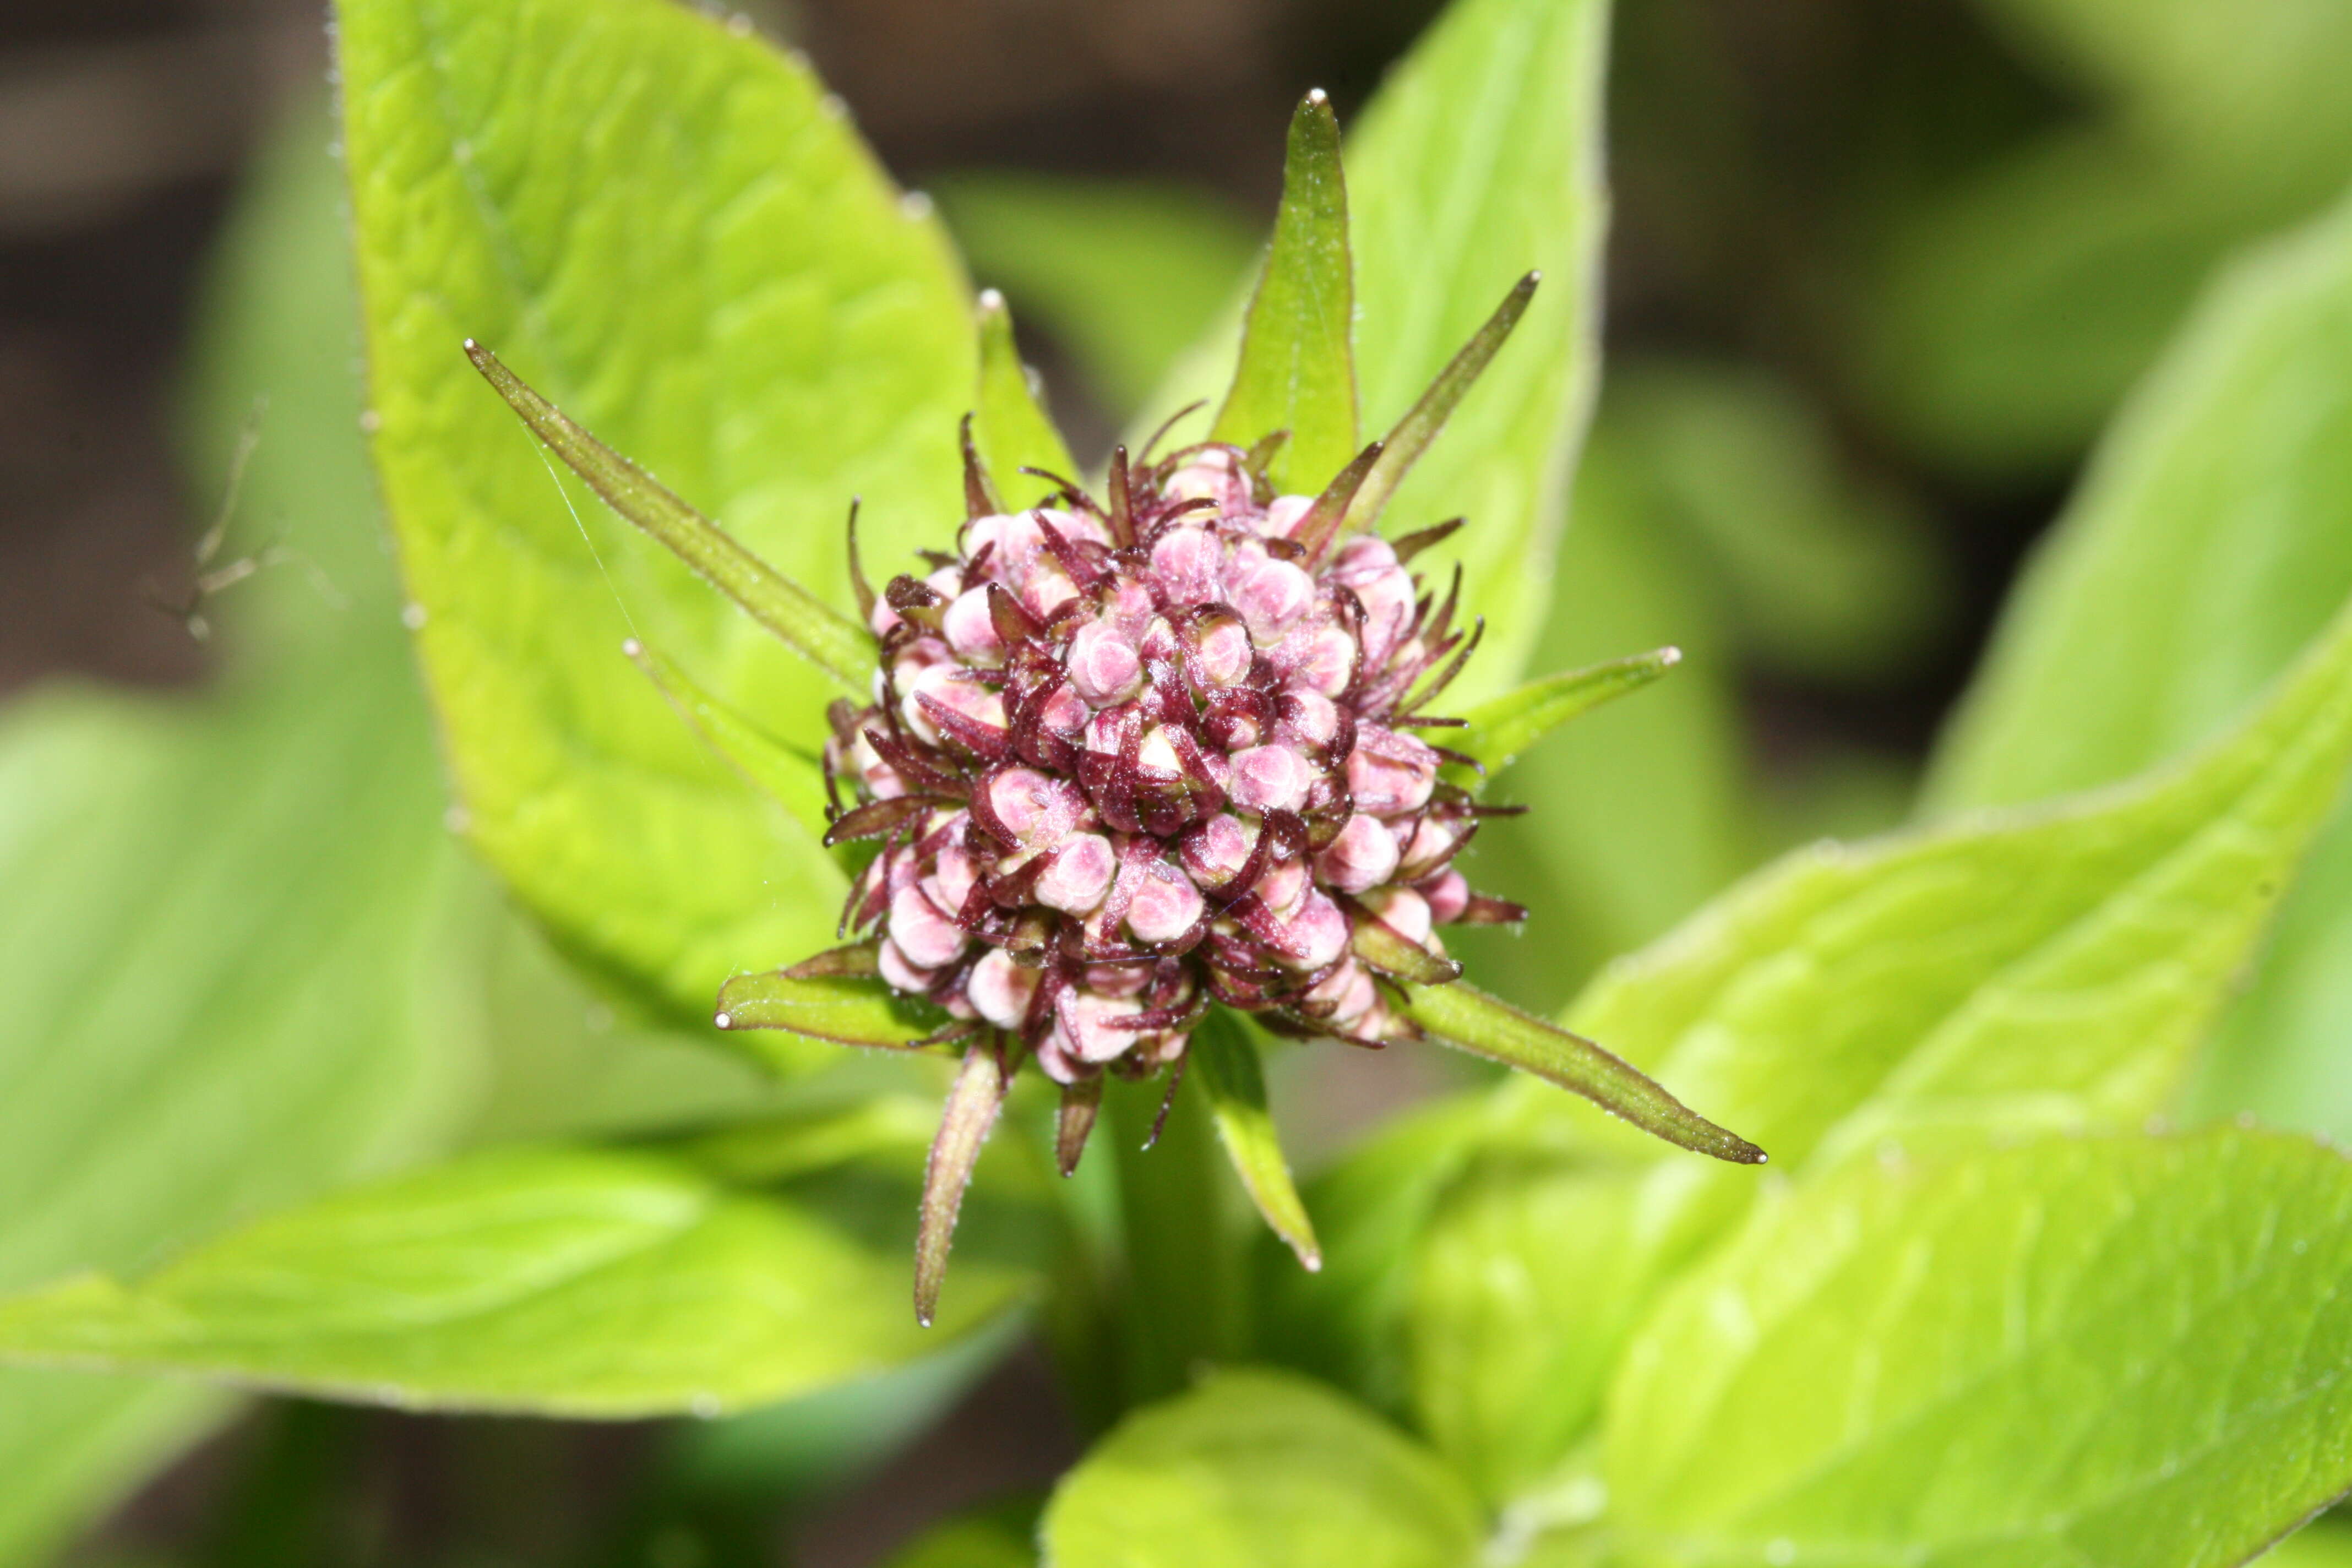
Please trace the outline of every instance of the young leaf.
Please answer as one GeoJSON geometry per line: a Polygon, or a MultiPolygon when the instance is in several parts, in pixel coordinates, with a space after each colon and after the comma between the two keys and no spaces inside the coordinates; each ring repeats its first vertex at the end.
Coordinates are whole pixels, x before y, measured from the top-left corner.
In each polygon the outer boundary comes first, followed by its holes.
{"type": "Polygon", "coordinates": [[[980,456],[998,487],[1022,505],[1040,500],[1053,489],[1053,483],[1023,470],[1032,468],[1074,477],[1078,468],[1051,416],[1040,405],[1031,372],[1019,358],[1011,315],[1002,294],[992,289],[982,291],[978,303],[980,372],[973,429],[980,456]]]}
{"type": "Polygon", "coordinates": [[[1282,201],[1268,257],[1245,319],[1238,366],[1212,430],[1215,438],[1247,447],[1276,429],[1289,429],[1290,438],[1274,458],[1268,475],[1277,490],[1318,492],[1356,455],[1360,445],[1353,342],[1353,289],[1347,191],[1340,166],[1339,123],[1324,94],[1318,89],[1301,100],[1290,123],[1282,201]]]}
{"type": "Polygon", "coordinates": [[[667,657],[631,637],[622,647],[668,700],[681,719],[694,727],[719,754],[753,784],[782,805],[804,831],[821,839],[829,828],[823,764],[817,759],[778,741],[701,688],[667,657]]]}
{"type": "Polygon", "coordinates": [[[1064,1478],[1047,1508],[1040,1533],[1046,1561],[1064,1568],[1230,1568],[1278,1563],[1287,1568],[1462,1568],[1475,1561],[1482,1532],[1476,1504],[1442,1463],[1369,1413],[1312,1382],[1263,1372],[1226,1372],[1193,1391],[1130,1415],[1064,1478]]]}
{"type": "Polygon", "coordinates": [[[1539,273],[1530,272],[1516,283],[1494,313],[1446,366],[1381,443],[1383,452],[1347,506],[1342,531],[1368,531],[1376,525],[1387,502],[1410,468],[1435,439],[1456,405],[1475,384],[1516,326],[1540,280],[1539,273]]]}
{"type": "MultiPolygon", "coordinates": [[[[2135,1126],[2167,1105],[2316,827],[2335,804],[2352,750],[2352,613],[2347,613],[2245,724],[2201,754],[2120,789],[1854,847],[1830,845],[1797,853],[1733,891],[1655,947],[1608,971],[1570,1014],[1571,1023],[1765,1145],[1799,1179],[1897,1142],[1971,1142],[1990,1131],[2135,1126]]],[[[1438,1221],[1418,1274],[1411,1332],[1421,1414],[1433,1437],[1495,1497],[1535,1482],[1590,1424],[1615,1345],[1664,1279],[1740,1219],[1753,1194],[1742,1179],[1657,1158],[1652,1146],[1533,1084],[1503,1089],[1510,1111],[1570,1151],[1464,1190],[1438,1221]],[[1540,1385],[1522,1375],[1529,1364],[1554,1369],[1540,1385]],[[1495,1267],[1463,1269],[1474,1251],[1495,1267]]]]}
{"type": "Polygon", "coordinates": [[[1585,1098],[1648,1133],[1685,1149],[1738,1164],[1762,1164],[1767,1158],[1763,1150],[1693,1112],[1661,1086],[1593,1042],[1524,1013],[1461,982],[1453,984],[1413,988],[1407,1002],[1407,1015],[1445,1043],[1521,1070],[1585,1098]]]}
{"type": "Polygon", "coordinates": [[[1300,1200],[1268,1109],[1258,1045],[1237,1018],[1217,1010],[1194,1031],[1190,1050],[1198,1078],[1206,1092],[1219,1134],[1243,1185],[1266,1222],[1309,1272],[1321,1268],[1322,1258],[1307,1209],[1300,1200]]]}
{"type": "MultiPolygon", "coordinates": [[[[905,1287],[903,1242],[866,1239],[781,1194],[730,1192],[682,1159],[643,1152],[520,1149],[484,1153],[328,1199],[232,1233],[132,1285],[89,1274],[0,1302],[0,1355],[11,1361],[194,1373],[236,1384],[431,1409],[511,1410],[594,1418],[740,1408],[872,1374],[939,1347],[892,1305],[905,1287]]],[[[943,1324],[950,1338],[970,1331],[1012,1305],[1030,1286],[1022,1270],[969,1256],[943,1324]]]]}
{"type": "Polygon", "coordinates": [[[1681,1284],[1633,1345],[1612,1395],[1605,1456],[1612,1534],[1626,1564],[1747,1562],[2125,1563],[2152,1568],[2243,1563],[2352,1485],[2352,1426],[2346,1423],[2340,1371],[2352,1355],[2352,1164],[2302,1139],[2221,1131],[2189,1138],[2045,1141],[1947,1163],[1864,1163],[1767,1213],[1724,1254],[1681,1284]]]}
{"type": "Polygon", "coordinates": [[[851,605],[841,509],[862,494],[866,562],[886,579],[919,546],[944,543],[959,518],[956,420],[971,404],[976,365],[970,299],[939,224],[902,201],[804,65],[709,16],[658,0],[342,0],[335,30],[376,458],[454,784],[473,842],[572,955],[693,1017],[728,974],[823,944],[841,888],[830,858],[729,778],[654,690],[610,651],[632,634],[709,679],[713,694],[786,742],[814,750],[833,685],[635,530],[583,505],[455,351],[476,337],[606,443],[721,521],[744,549],[843,612],[851,605]]]}
{"type": "MultiPolygon", "coordinates": [[[[2067,513],[2011,601],[1984,668],[1935,763],[1928,804],[1940,811],[2011,802],[2106,782],[2164,759],[2211,734],[2304,646],[2352,589],[2352,405],[2339,371],[2352,351],[2352,201],[2315,224],[2252,255],[2222,275],[2176,347],[2120,417],[2067,513]]],[[[2219,1066],[2230,1078],[2220,1105],[2352,1134],[2342,1055],[2348,1011],[2339,980],[2352,926],[2352,821],[2339,817],[2315,852],[2311,872],[2289,900],[2250,991],[2227,1019],[2219,1066]]]]}
{"type": "Polygon", "coordinates": [[[630,461],[583,429],[513,374],[488,350],[468,338],[462,346],[469,360],[529,428],[614,510],[664,545],[774,635],[852,693],[863,694],[873,661],[873,640],[856,623],[776,571],[630,461]]]}
{"type": "Polygon", "coordinates": [[[1464,715],[1466,728],[1444,737],[1448,747],[1482,763],[1489,776],[1510,765],[1523,752],[1557,727],[1601,704],[1651,683],[1681,661],[1680,649],[1669,647],[1547,677],[1481,704],[1464,715]]]}

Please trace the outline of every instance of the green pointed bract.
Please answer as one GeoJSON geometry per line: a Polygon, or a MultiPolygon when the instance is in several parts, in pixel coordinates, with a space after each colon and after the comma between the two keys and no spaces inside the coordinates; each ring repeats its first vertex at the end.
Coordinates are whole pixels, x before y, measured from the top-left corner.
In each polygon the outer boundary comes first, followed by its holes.
{"type": "Polygon", "coordinates": [[[1319,562],[1338,536],[1349,504],[1383,453],[1381,445],[1376,442],[1366,447],[1331,479],[1294,529],[1291,537],[1301,548],[1304,561],[1310,566],[1319,562]]]}
{"type": "Polygon", "coordinates": [[[942,1010],[899,994],[880,978],[875,965],[876,942],[864,942],[831,951],[785,969],[735,976],[720,989],[714,1023],[722,1030],[781,1030],[836,1044],[893,1049],[923,1047],[948,1020],[942,1010]]]}
{"type": "Polygon", "coordinates": [[[1459,978],[1463,967],[1454,960],[1433,953],[1399,932],[1368,910],[1359,907],[1351,910],[1350,947],[1356,956],[1377,971],[1396,978],[1429,985],[1446,984],[1459,978]]]}
{"type": "Polygon", "coordinates": [[[1387,502],[1415,461],[1432,443],[1448,418],[1517,324],[1541,278],[1531,270],[1516,284],[1495,311],[1384,439],[1381,456],[1348,505],[1341,531],[1364,531],[1373,528],[1387,502]]]}
{"type": "Polygon", "coordinates": [[[1336,117],[1320,89],[1308,94],[1293,116],[1288,136],[1283,197],[1265,268],[1247,312],[1234,380],[1213,427],[1213,437],[1246,447],[1276,430],[1289,430],[1289,439],[1273,455],[1267,476],[1278,491],[1317,491],[1359,451],[1357,388],[1353,359],[1353,291],[1347,203],[1336,117]]]}
{"type": "Polygon", "coordinates": [[[668,658],[632,637],[622,649],[645,672],[689,727],[723,760],[754,786],[781,803],[803,828],[822,838],[830,826],[824,811],[827,802],[822,762],[779,741],[699,686],[668,658]]]}
{"type": "Polygon", "coordinates": [[[980,349],[979,385],[971,429],[979,458],[1000,491],[1018,505],[1042,500],[1055,487],[1023,469],[1045,469],[1059,475],[1075,475],[1077,467],[1054,421],[1041,405],[1030,372],[1019,356],[1011,314],[1002,295],[993,289],[982,291],[977,306],[980,349]]]}
{"type": "Polygon", "coordinates": [[[1322,1268],[1322,1257],[1309,1219],[1284,1155],[1269,1110],[1259,1048],[1244,1024],[1230,1014],[1218,1009],[1195,1032],[1189,1048],[1223,1143],[1244,1187],[1266,1222],[1311,1272],[1322,1268]]]}
{"type": "Polygon", "coordinates": [[[530,428],[614,510],[665,545],[784,643],[855,694],[866,693],[875,658],[872,640],[863,628],[772,567],[635,464],[572,420],[506,367],[491,352],[468,339],[463,347],[474,364],[530,428]]]}
{"type": "Polygon", "coordinates": [[[961,1202],[984,1143],[998,1118],[1010,1088],[1012,1073],[1001,1054],[1005,1047],[997,1040],[982,1040],[970,1047],[949,1095],[943,1116],[926,1165],[916,1245],[914,1298],[917,1321],[928,1328],[933,1321],[961,1202]]]}
{"type": "MultiPolygon", "coordinates": [[[[1601,705],[1654,681],[1680,662],[1683,654],[1675,647],[1664,647],[1546,677],[1481,704],[1464,715],[1465,727],[1444,738],[1447,749],[1476,761],[1490,777],[1513,762],[1553,729],[1601,705]]],[[[1472,777],[1455,782],[1471,783],[1476,775],[1454,763],[1455,768],[1472,777]]]]}
{"type": "Polygon", "coordinates": [[[1694,1112],[1653,1079],[1594,1043],[1523,1012],[1465,984],[1412,988],[1405,1008],[1411,1017],[1432,1035],[1456,1047],[1524,1071],[1593,1101],[1609,1112],[1668,1142],[1733,1163],[1762,1164],[1766,1152],[1694,1112]]]}

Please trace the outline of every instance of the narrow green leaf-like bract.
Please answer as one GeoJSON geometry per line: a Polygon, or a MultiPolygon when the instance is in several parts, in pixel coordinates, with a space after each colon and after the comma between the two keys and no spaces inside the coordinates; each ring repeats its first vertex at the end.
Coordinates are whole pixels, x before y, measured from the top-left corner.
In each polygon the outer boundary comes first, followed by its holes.
{"type": "Polygon", "coordinates": [[[1297,1189],[1268,1108],[1263,1069],[1257,1046],[1244,1025],[1230,1015],[1213,1015],[1194,1032],[1190,1049],[1223,1142],[1245,1191],[1267,1223],[1310,1272],[1321,1268],[1322,1259],[1312,1225],[1297,1189]]]}
{"type": "Polygon", "coordinates": [[[871,637],[847,618],[754,555],[713,522],[567,416],[509,371],[492,352],[467,339],[465,353],[530,428],[614,510],[671,550],[770,631],[853,693],[863,694],[873,660],[871,637]]]}
{"type": "Polygon", "coordinates": [[[1448,1044],[1531,1074],[1587,1099],[1646,1132],[1677,1145],[1736,1164],[1762,1164],[1767,1157],[1762,1150],[1692,1111],[1657,1083],[1593,1042],[1524,1013],[1461,982],[1447,985],[1413,988],[1406,1011],[1418,1023],[1448,1044]]]}

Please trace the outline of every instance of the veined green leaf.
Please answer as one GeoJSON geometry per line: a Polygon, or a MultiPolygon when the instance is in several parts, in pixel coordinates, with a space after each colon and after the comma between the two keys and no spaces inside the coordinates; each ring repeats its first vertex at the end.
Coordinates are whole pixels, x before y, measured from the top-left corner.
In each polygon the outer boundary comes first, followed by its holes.
{"type": "Polygon", "coordinates": [[[336,33],[362,300],[374,448],[468,836],[572,954],[695,1016],[727,974],[821,946],[842,884],[827,856],[740,787],[613,649],[631,634],[701,674],[718,697],[787,742],[814,748],[830,685],[652,542],[573,496],[457,352],[476,337],[603,439],[701,507],[748,551],[843,612],[850,606],[841,511],[862,494],[867,563],[887,577],[919,546],[943,543],[959,520],[956,421],[971,405],[977,365],[970,299],[939,224],[897,194],[810,72],[764,42],[662,0],[344,0],[336,33]]]}
{"type": "MultiPolygon", "coordinates": [[[[2019,800],[2106,781],[2164,758],[2211,733],[2309,639],[2352,585],[2352,395],[2341,370],[2352,350],[2352,203],[2247,259],[2217,284],[2181,342],[2120,419],[2068,513],[2012,601],[1986,666],[1937,758],[1928,800],[1941,809],[2019,800]]],[[[2342,984],[2352,939],[2352,821],[2339,816],[2314,854],[2312,871],[2290,897],[2254,984],[2228,1017],[2209,1103],[2352,1132],[2343,1042],[2352,1004],[2342,984]]]]}
{"type": "Polygon", "coordinates": [[[1041,1532],[1045,1559],[1059,1568],[1465,1568],[1475,1560],[1481,1524],[1474,1500],[1435,1458],[1360,1407],[1307,1380],[1259,1372],[1230,1372],[1196,1390],[1129,1416],[1065,1478],[1048,1506],[1041,1532]]]}
{"type": "MultiPolygon", "coordinates": [[[[1799,1179],[1887,1145],[1976,1141],[1990,1131],[2134,1126],[2168,1102],[2316,828],[2334,805],[2352,749],[2352,614],[2347,614],[2239,730],[2189,761],[2108,792],[1851,847],[1832,844],[1795,854],[1737,889],[1651,950],[1612,967],[1570,1014],[1575,1026],[1762,1144],[1799,1179]]],[[[1535,1481],[1591,1423],[1613,1346],[1651,1294],[1745,1212],[1753,1189],[1738,1175],[1654,1157],[1653,1146],[1538,1086],[1513,1083],[1500,1091],[1517,1116],[1570,1137],[1570,1151],[1460,1188],[1441,1211],[1418,1271],[1411,1331],[1420,1413],[1437,1443],[1497,1499],[1535,1481]],[[1529,1363],[1559,1369],[1540,1384],[1523,1375],[1529,1363]]]]}
{"type": "Polygon", "coordinates": [[[1511,692],[1481,704],[1464,715],[1466,728],[1444,737],[1449,748],[1483,763],[1490,775],[1513,763],[1522,752],[1557,727],[1601,704],[1651,683],[1681,661],[1680,649],[1670,647],[1533,680],[1511,692]]]}
{"type": "Polygon", "coordinates": [[[2044,1141],[1946,1163],[1869,1163],[1792,1194],[1676,1289],[1633,1343],[1612,1397],[1606,1447],[1613,1560],[1633,1568],[1735,1563],[2111,1563],[2168,1568],[2242,1563],[2352,1485],[2352,1428],[2341,1372],[2352,1353],[2352,1163],[2302,1139],[2221,1131],[2188,1138],[2044,1141]]]}
{"type": "Polygon", "coordinates": [[[1071,478],[1077,478],[1077,466],[1033,384],[1034,373],[1019,358],[1010,311],[1000,293],[990,289],[979,298],[980,369],[973,432],[980,455],[999,489],[1018,505],[1041,499],[1053,489],[1054,482],[1022,471],[1031,468],[1071,478]]]}
{"type": "Polygon", "coordinates": [[[1262,1064],[1256,1042],[1238,1020],[1220,1009],[1210,1016],[1193,1033],[1189,1052],[1204,1089],[1220,1137],[1245,1191],[1267,1223],[1308,1271],[1319,1270],[1322,1261],[1310,1217],[1299,1196],[1269,1110],[1262,1064]]]}
{"type": "Polygon", "coordinates": [[[741,1408],[872,1374],[911,1360],[996,1316],[1028,1289],[1025,1272],[966,1249],[940,1332],[925,1335],[904,1312],[905,1239],[866,1239],[787,1196],[730,1191],[679,1158],[617,1151],[513,1150],[480,1154],[325,1200],[235,1232],[131,1284],[88,1275],[0,1303],[0,1354],[16,1361],[192,1373],[246,1384],[426,1408],[527,1411],[593,1417],[741,1408]]]}
{"type": "Polygon", "coordinates": [[[1339,125],[1324,94],[1318,89],[1300,102],[1290,123],[1285,168],[1284,194],[1268,257],[1245,318],[1236,373],[1213,426],[1213,437],[1246,447],[1276,430],[1287,429],[1291,437],[1272,461],[1267,475],[1278,490],[1317,493],[1358,453],[1358,409],[1353,337],[1354,289],[1347,190],[1341,169],[1339,125]]]}
{"type": "Polygon", "coordinates": [[[829,828],[824,765],[815,757],[778,741],[698,685],[667,657],[633,638],[624,643],[622,651],[633,659],[670,701],[678,715],[705,738],[720,757],[736,768],[748,781],[783,805],[802,829],[820,840],[829,828]]]}

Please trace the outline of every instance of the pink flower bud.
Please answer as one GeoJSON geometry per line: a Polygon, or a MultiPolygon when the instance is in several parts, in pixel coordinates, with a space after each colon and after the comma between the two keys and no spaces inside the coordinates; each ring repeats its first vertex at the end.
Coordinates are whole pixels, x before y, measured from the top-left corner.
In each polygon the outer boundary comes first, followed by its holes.
{"type": "Polygon", "coordinates": [[[1012,1029],[1021,1026],[1041,978],[1038,971],[1020,967],[1003,949],[992,949],[978,961],[966,982],[966,995],[980,1016],[999,1027],[1012,1029]]]}
{"type": "Polygon", "coordinates": [[[1315,773],[1310,763],[1294,748],[1277,743],[1250,748],[1234,753],[1231,758],[1232,778],[1227,789],[1234,805],[1244,810],[1260,814],[1278,810],[1297,810],[1305,802],[1315,773]]]}
{"type": "Polygon", "coordinates": [[[1193,625],[1189,640],[1195,678],[1210,686],[1221,688],[1237,684],[1250,673],[1255,652],[1245,626],[1237,617],[1218,612],[1193,625]]]}
{"type": "Polygon", "coordinates": [[[1003,648],[990,609],[985,584],[956,596],[944,614],[942,630],[950,648],[966,662],[988,668],[1002,664],[1003,648]]]}
{"type": "Polygon", "coordinates": [[[1135,1001],[1073,990],[1064,992],[1057,1005],[1055,1033],[1066,1052],[1078,1060],[1092,1063],[1108,1062],[1124,1054],[1135,1041],[1135,1031],[1116,1026],[1112,1020],[1132,1016],[1143,1010],[1135,1001]]]}
{"type": "Polygon", "coordinates": [[[941,910],[951,914],[960,913],[978,879],[978,870],[971,858],[962,847],[959,829],[955,840],[946,844],[939,850],[934,876],[937,887],[931,897],[941,910]]]}
{"type": "Polygon", "coordinates": [[[1315,594],[1312,579],[1296,563],[1269,558],[1260,547],[1245,546],[1237,552],[1226,574],[1226,600],[1241,615],[1254,641],[1262,647],[1274,642],[1314,605],[1315,594]]]}
{"type": "Polygon", "coordinates": [[[1329,698],[1311,689],[1292,688],[1281,698],[1276,732],[1282,739],[1318,747],[1326,746],[1335,738],[1339,726],[1339,710],[1329,698]]]}
{"type": "Polygon", "coordinates": [[[1471,895],[1467,881],[1459,870],[1448,869],[1419,889],[1429,906],[1433,924],[1446,924],[1457,920],[1467,907],[1471,895]]]}
{"type": "Polygon", "coordinates": [[[1198,883],[1215,887],[1228,882],[1244,868],[1252,852],[1258,830],[1228,813],[1209,818],[1183,840],[1180,852],[1186,869],[1198,883]]]}
{"type": "Polygon", "coordinates": [[[1078,834],[1066,839],[1051,854],[1051,860],[1034,886],[1034,896],[1039,903],[1067,912],[1082,913],[1099,905],[1109,889],[1117,863],[1109,840],[1098,834],[1078,834]]]}
{"type": "Polygon", "coordinates": [[[1009,768],[995,774],[987,784],[988,800],[997,824],[1024,847],[1051,844],[1072,830],[1084,818],[1091,816],[1083,795],[1072,782],[1029,768],[1009,768]]]}
{"type": "Polygon", "coordinates": [[[910,963],[893,940],[886,938],[880,944],[877,952],[877,965],[880,975],[895,989],[909,994],[919,994],[928,991],[937,978],[936,972],[917,967],[910,963]]]}
{"type": "Polygon", "coordinates": [[[1350,816],[1339,833],[1317,858],[1316,869],[1320,879],[1346,893],[1360,894],[1387,881],[1396,869],[1399,854],[1394,836],[1381,819],[1360,813],[1350,816]]]}
{"type": "Polygon", "coordinates": [[[1133,889],[1126,917],[1129,929],[1139,942],[1153,944],[1173,942],[1190,931],[1203,912],[1204,903],[1199,890],[1181,871],[1156,861],[1145,868],[1133,889]]]}
{"type": "Polygon", "coordinates": [[[1282,925],[1279,941],[1280,957],[1286,966],[1300,971],[1315,971],[1336,960],[1349,947],[1349,925],[1345,913],[1328,897],[1310,889],[1301,900],[1295,912],[1282,925]]]}
{"type": "Polygon", "coordinates": [[[1098,620],[1080,626],[1070,644],[1066,668],[1078,695],[1098,707],[1128,701],[1142,689],[1142,668],[1136,645],[1115,626],[1098,620]]]}
{"type": "Polygon", "coordinates": [[[1386,887],[1368,893],[1363,900],[1365,908],[1391,931],[1416,945],[1430,946],[1432,932],[1432,909],[1421,894],[1406,887],[1386,887]]]}
{"type": "Polygon", "coordinates": [[[1170,530],[1154,543],[1151,553],[1152,569],[1165,601],[1173,605],[1199,604],[1221,599],[1225,551],[1223,545],[1206,528],[1179,527],[1170,530]]]}
{"type": "Polygon", "coordinates": [[[1356,804],[1360,810],[1387,817],[1420,809],[1431,798],[1439,759],[1428,746],[1412,737],[1378,726],[1365,725],[1359,728],[1356,746],[1348,762],[1348,782],[1356,804]]]}
{"type": "Polygon", "coordinates": [[[892,899],[888,919],[888,937],[911,965],[926,969],[937,969],[953,962],[962,952],[968,940],[961,929],[932,902],[919,884],[900,889],[892,899]]]}
{"type": "Polygon", "coordinates": [[[1302,495],[1284,495],[1276,497],[1270,503],[1259,527],[1263,536],[1286,538],[1293,534],[1300,522],[1312,509],[1316,497],[1302,495]]]}

